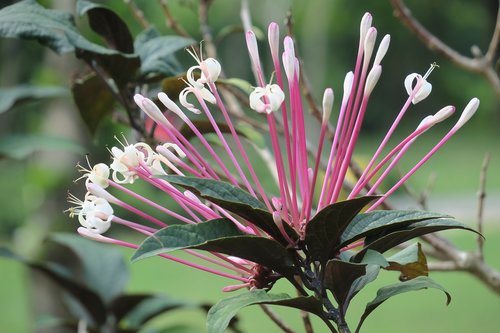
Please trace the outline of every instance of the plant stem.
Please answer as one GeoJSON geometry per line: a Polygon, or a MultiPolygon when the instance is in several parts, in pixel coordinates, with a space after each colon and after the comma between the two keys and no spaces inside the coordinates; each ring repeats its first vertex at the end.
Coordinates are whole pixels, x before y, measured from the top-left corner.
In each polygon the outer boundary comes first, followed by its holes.
{"type": "Polygon", "coordinates": [[[264,312],[281,330],[286,333],[297,333],[292,329],[284,322],[282,318],[281,318],[265,304],[260,304],[260,306],[264,312]]]}

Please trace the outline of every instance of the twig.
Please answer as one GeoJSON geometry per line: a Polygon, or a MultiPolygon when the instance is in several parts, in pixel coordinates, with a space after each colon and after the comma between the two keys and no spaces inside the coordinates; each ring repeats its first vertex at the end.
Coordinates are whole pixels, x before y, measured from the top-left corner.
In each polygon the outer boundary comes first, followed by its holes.
{"type": "Polygon", "coordinates": [[[285,323],[282,318],[281,318],[265,304],[259,304],[262,309],[271,320],[276,323],[276,324],[283,332],[288,333],[297,333],[285,323]]]}
{"type": "Polygon", "coordinates": [[[495,59],[496,53],[500,39],[500,7],[499,7],[494,31],[486,54],[473,54],[474,57],[466,57],[450,47],[434,35],[428,30],[416,19],[412,15],[410,10],[405,4],[403,0],[390,0],[394,11],[394,15],[404,24],[431,50],[446,58],[458,66],[469,71],[481,74],[489,81],[497,95],[500,95],[500,79],[495,69],[495,59]]]}
{"type": "Polygon", "coordinates": [[[150,24],[146,19],[142,10],[137,6],[133,0],[124,0],[124,1],[128,6],[132,13],[134,17],[144,29],[149,28],[150,24]]]}
{"type": "Polygon", "coordinates": [[[484,158],[480,174],[480,185],[478,195],[478,213],[477,217],[478,231],[481,235],[478,235],[477,239],[478,247],[478,253],[481,260],[484,260],[484,240],[482,236],[481,236],[483,232],[484,204],[486,196],[486,186],[487,170],[489,165],[490,159],[490,153],[487,153],[484,158]]]}
{"type": "Polygon", "coordinates": [[[165,15],[165,19],[167,27],[168,27],[174,31],[179,35],[189,38],[192,38],[190,34],[180,25],[172,14],[166,0],[160,0],[160,5],[165,15]]]}

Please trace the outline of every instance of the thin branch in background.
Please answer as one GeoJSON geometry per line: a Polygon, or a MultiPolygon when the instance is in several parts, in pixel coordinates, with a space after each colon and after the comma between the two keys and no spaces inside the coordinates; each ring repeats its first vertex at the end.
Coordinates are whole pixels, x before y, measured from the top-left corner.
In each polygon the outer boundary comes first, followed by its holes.
{"type": "Polygon", "coordinates": [[[496,22],[493,34],[486,54],[482,54],[477,46],[472,47],[477,51],[472,52],[474,57],[468,57],[461,54],[446,44],[434,35],[421,24],[412,14],[410,10],[405,4],[403,0],[390,0],[394,11],[394,15],[416,35],[429,49],[446,58],[456,65],[468,71],[481,74],[490,82],[497,96],[500,96],[500,78],[495,68],[496,56],[498,45],[500,42],[500,5],[498,10],[496,22]]]}
{"type": "Polygon", "coordinates": [[[167,0],[160,0],[160,5],[165,15],[165,21],[167,26],[179,35],[189,38],[192,38],[190,34],[184,29],[182,25],[180,25],[172,14],[168,5],[167,0]]]}
{"type": "Polygon", "coordinates": [[[297,333],[285,323],[282,318],[281,318],[265,304],[260,304],[261,309],[265,312],[265,313],[282,331],[286,333],[297,333]]]}
{"type": "Polygon", "coordinates": [[[124,0],[124,1],[127,5],[128,6],[137,22],[145,29],[149,27],[151,25],[150,24],[146,19],[142,10],[137,6],[133,0],[124,0]]]}
{"type": "Polygon", "coordinates": [[[433,189],[436,181],[436,173],[431,173],[428,178],[427,183],[423,190],[419,193],[415,190],[413,186],[408,183],[403,183],[403,188],[408,195],[417,203],[420,208],[424,210],[428,210],[428,200],[429,196],[433,189]]]}
{"type": "Polygon", "coordinates": [[[490,153],[487,153],[484,158],[480,174],[480,183],[478,195],[478,209],[477,216],[478,232],[482,235],[478,235],[477,239],[478,247],[478,252],[481,260],[484,260],[484,240],[482,236],[483,231],[484,207],[485,200],[486,196],[486,184],[487,172],[490,160],[490,153]]]}

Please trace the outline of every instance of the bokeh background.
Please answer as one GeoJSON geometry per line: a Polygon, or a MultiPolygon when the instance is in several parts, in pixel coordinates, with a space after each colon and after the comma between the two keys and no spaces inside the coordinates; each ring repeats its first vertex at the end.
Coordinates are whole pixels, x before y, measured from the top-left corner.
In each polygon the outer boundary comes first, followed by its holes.
{"type": "MultiPolygon", "coordinates": [[[[485,215],[486,261],[500,270],[500,115],[499,98],[486,80],[479,75],[465,71],[430,51],[394,17],[389,1],[338,0],[278,1],[248,0],[254,26],[264,31],[271,20],[283,24],[287,11],[292,11],[298,50],[316,97],[321,97],[324,87],[333,87],[339,97],[344,76],[354,65],[359,33],[359,21],[365,11],[371,12],[380,37],[387,33],[391,34],[391,47],[383,63],[384,72],[370,103],[363,137],[356,153],[361,163],[373,150],[406,98],[403,82],[406,75],[413,72],[424,73],[432,62],[437,62],[440,67],[429,77],[434,90],[427,100],[413,107],[403,124],[400,136],[415,126],[424,115],[430,114],[451,103],[460,111],[473,96],[481,99],[481,107],[475,118],[408,182],[417,193],[433,184],[427,200],[431,209],[449,213],[475,226],[480,169],[485,153],[491,153],[486,190],[485,215]]],[[[72,182],[78,176],[74,165],[88,153],[93,161],[108,160],[106,146],[114,145],[113,136],[127,130],[108,118],[93,137],[83,123],[68,93],[65,97],[22,104],[0,114],[0,242],[28,257],[39,258],[46,254],[46,237],[53,232],[74,232],[77,222],[65,215],[67,190],[79,192],[72,182]]],[[[500,297],[466,272],[432,273],[432,277],[446,287],[454,299],[447,308],[441,295],[433,291],[398,296],[380,307],[365,323],[366,332],[498,332],[500,328],[500,297]]],[[[407,4],[419,20],[438,37],[463,54],[469,55],[471,46],[476,45],[485,53],[494,27],[498,5],[497,0],[442,0],[408,0],[407,4]]],[[[34,42],[0,38],[0,89],[21,84],[68,86],[84,65],[71,55],[58,55],[34,42]]],[[[54,306],[47,283],[18,263],[0,259],[0,333],[33,331],[40,316],[53,311],[54,306]]],[[[163,292],[173,297],[214,302],[225,296],[220,290],[228,282],[164,260],[152,259],[131,265],[130,292],[163,292]]],[[[243,34],[236,29],[233,34],[225,34],[228,28],[240,26],[240,2],[233,0],[214,0],[209,19],[217,44],[219,57],[227,76],[252,80],[243,34]]],[[[175,17],[195,39],[201,40],[197,16],[197,1],[192,0],[169,1],[175,17]]],[[[260,314],[260,310],[249,308],[241,312],[241,326],[248,332],[278,332],[277,328],[260,314]]],[[[449,129],[450,125],[444,125],[426,135],[402,163],[402,168],[412,165],[449,129]]],[[[137,0],[137,4],[161,32],[171,35],[156,1],[137,0]]],[[[141,29],[123,1],[101,1],[121,14],[135,36],[141,29]]],[[[188,321],[198,327],[194,332],[204,332],[204,313],[192,311],[165,320],[188,321]]],[[[364,305],[388,277],[362,293],[351,312],[351,320],[359,317],[364,305]]],[[[475,235],[461,232],[450,232],[445,235],[465,249],[473,249],[476,245],[475,235]]],[[[74,1],[39,1],[47,7],[74,12],[74,1]]],[[[399,208],[414,206],[412,199],[402,192],[394,198],[399,208]]],[[[293,326],[301,321],[297,312],[280,310],[293,326]]],[[[100,41],[88,28],[86,20],[81,18],[78,24],[93,41],[100,41]]],[[[183,63],[189,64],[191,60],[184,51],[176,54],[183,63]]],[[[0,1],[0,8],[14,2],[0,1]]],[[[123,250],[124,256],[130,257],[132,252],[123,250]]]]}

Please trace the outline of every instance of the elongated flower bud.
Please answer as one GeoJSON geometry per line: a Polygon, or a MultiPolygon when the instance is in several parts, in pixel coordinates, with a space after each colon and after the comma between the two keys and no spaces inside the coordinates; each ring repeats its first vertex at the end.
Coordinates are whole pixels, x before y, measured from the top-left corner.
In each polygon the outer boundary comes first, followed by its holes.
{"type": "Polygon", "coordinates": [[[350,96],[353,84],[354,75],[352,71],[351,71],[346,74],[343,85],[343,93],[342,104],[344,105],[348,100],[350,96]]]}
{"type": "Polygon", "coordinates": [[[374,48],[377,35],[377,31],[375,27],[370,27],[368,31],[364,41],[364,66],[368,66],[368,64],[371,58],[374,48]]]}
{"type": "Polygon", "coordinates": [[[480,102],[478,98],[472,98],[465,108],[456,124],[453,128],[457,129],[461,128],[466,122],[468,122],[478,109],[480,102]]]}
{"type": "Polygon", "coordinates": [[[334,98],[334,93],[332,89],[331,88],[327,88],[324,92],[322,105],[323,109],[323,116],[322,120],[324,124],[325,123],[329,120],[333,106],[334,98]]]}
{"type": "Polygon", "coordinates": [[[363,42],[364,42],[366,34],[367,34],[369,28],[371,27],[372,23],[372,15],[369,13],[365,13],[361,20],[360,27],[360,41],[363,42]]]}
{"type": "Polygon", "coordinates": [[[382,69],[380,65],[377,65],[371,69],[367,77],[366,82],[364,93],[365,97],[366,96],[370,95],[378,81],[380,77],[382,69]]]}
{"type": "Polygon", "coordinates": [[[270,48],[270,49],[273,59],[277,59],[279,52],[279,26],[277,23],[273,22],[269,24],[268,31],[268,40],[270,48]]]}
{"type": "Polygon", "coordinates": [[[380,65],[380,64],[382,60],[386,54],[389,47],[390,41],[390,35],[388,34],[386,34],[380,43],[380,44],[377,51],[374,62],[374,66],[376,65],[380,65]]]}

